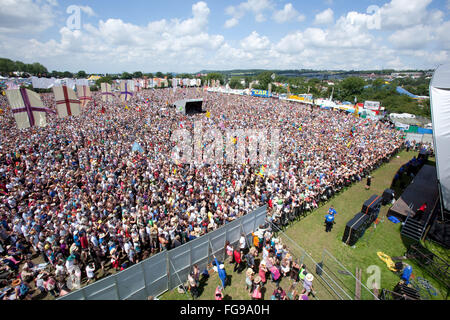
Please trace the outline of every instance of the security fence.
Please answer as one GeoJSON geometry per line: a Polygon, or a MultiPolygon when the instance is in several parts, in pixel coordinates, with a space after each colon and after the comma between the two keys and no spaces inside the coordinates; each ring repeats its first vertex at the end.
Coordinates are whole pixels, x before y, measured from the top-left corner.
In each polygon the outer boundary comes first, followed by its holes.
{"type": "Polygon", "coordinates": [[[231,222],[214,231],[171,250],[161,252],[118,273],[105,278],[62,297],[57,300],[145,300],[149,296],[158,296],[167,291],[174,289],[186,281],[191,268],[195,263],[203,271],[213,260],[214,255],[221,259],[225,259],[225,244],[227,240],[232,244],[237,243],[242,233],[246,235],[248,244],[251,243],[252,232],[265,222],[267,206],[263,206],[250,213],[231,222]]]}
{"type": "Polygon", "coordinates": [[[379,300],[361,281],[357,279],[353,273],[351,272],[330,253],[324,248],[322,255],[322,261],[317,262],[297,243],[288,236],[278,227],[272,223],[273,230],[282,241],[287,247],[290,254],[297,260],[299,264],[304,264],[307,271],[314,276],[313,286],[315,293],[315,298],[319,300],[355,300],[356,292],[356,288],[360,287],[360,299],[365,300],[379,300]]]}

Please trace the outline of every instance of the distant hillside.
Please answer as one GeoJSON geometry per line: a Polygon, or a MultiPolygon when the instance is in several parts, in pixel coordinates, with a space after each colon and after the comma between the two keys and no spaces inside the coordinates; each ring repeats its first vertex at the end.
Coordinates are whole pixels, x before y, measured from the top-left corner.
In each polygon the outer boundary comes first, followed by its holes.
{"type": "Polygon", "coordinates": [[[234,77],[251,77],[267,71],[272,72],[278,75],[292,78],[296,77],[317,78],[325,79],[342,78],[364,74],[387,75],[397,72],[429,72],[433,70],[404,70],[400,71],[392,69],[378,70],[362,70],[358,71],[350,70],[315,70],[311,69],[289,70],[281,70],[273,69],[275,70],[259,69],[236,69],[232,70],[203,70],[197,73],[219,73],[229,78],[234,77]]]}

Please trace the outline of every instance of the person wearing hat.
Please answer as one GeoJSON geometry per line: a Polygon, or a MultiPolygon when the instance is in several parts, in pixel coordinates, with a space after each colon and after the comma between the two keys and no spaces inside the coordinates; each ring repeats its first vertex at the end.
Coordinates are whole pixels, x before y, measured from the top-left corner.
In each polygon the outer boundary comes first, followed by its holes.
{"type": "Polygon", "coordinates": [[[314,297],[315,296],[314,293],[313,284],[314,276],[310,273],[308,273],[305,277],[305,278],[303,282],[303,287],[302,294],[306,294],[308,297],[311,293],[314,297]]]}
{"type": "Polygon", "coordinates": [[[254,278],[253,277],[255,273],[252,268],[249,267],[246,272],[246,278],[245,280],[246,284],[246,288],[251,294],[253,287],[253,282],[254,278]]]}
{"type": "Polygon", "coordinates": [[[264,286],[267,280],[266,277],[266,273],[267,275],[268,270],[266,266],[266,262],[267,261],[263,260],[260,262],[258,274],[261,280],[262,284],[262,286],[264,286]]]}
{"type": "Polygon", "coordinates": [[[258,274],[254,279],[254,284],[255,282],[254,288],[251,294],[252,300],[261,300],[262,298],[261,287],[261,279],[258,274]]]}

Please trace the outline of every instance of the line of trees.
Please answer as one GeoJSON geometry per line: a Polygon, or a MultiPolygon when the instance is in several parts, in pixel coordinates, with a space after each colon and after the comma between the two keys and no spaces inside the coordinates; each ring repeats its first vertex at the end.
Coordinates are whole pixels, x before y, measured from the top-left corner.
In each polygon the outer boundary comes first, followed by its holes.
{"type": "Polygon", "coordinates": [[[5,58],[0,58],[0,73],[4,76],[13,76],[15,72],[22,72],[27,73],[33,75],[37,75],[48,74],[48,69],[41,64],[36,62],[31,64],[27,64],[20,61],[15,61],[5,58]]]}

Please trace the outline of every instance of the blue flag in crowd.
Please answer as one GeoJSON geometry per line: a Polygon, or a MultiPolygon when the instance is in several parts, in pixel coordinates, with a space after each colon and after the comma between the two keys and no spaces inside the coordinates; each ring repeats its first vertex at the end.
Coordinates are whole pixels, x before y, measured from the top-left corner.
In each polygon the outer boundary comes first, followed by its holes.
{"type": "Polygon", "coordinates": [[[145,152],[144,151],[140,145],[139,143],[135,142],[134,143],[132,147],[132,151],[134,152],[137,151],[141,153],[145,152]]]}

